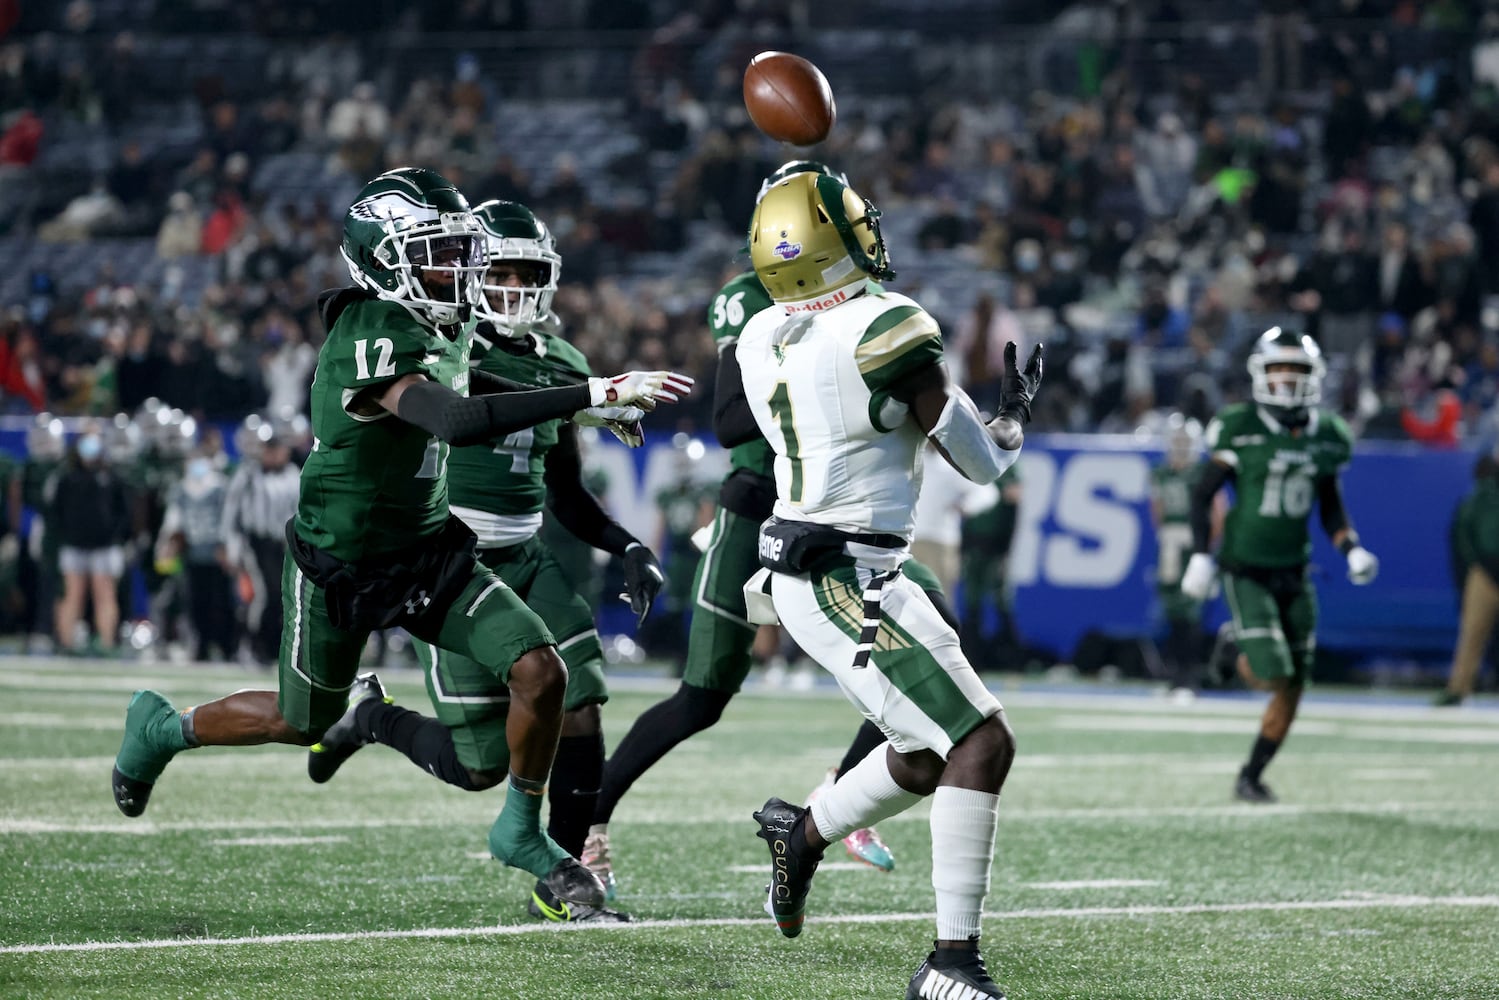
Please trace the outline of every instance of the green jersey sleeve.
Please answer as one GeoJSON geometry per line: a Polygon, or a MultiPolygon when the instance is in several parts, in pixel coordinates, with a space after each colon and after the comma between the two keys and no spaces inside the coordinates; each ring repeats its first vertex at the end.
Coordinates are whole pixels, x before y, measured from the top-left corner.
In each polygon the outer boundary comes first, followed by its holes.
{"type": "Polygon", "coordinates": [[[722,352],[726,348],[736,343],[745,324],[753,316],[771,305],[771,299],[763,286],[753,272],[747,272],[732,279],[719,291],[710,304],[708,312],[708,324],[718,350],[722,352]]]}
{"type": "Polygon", "coordinates": [[[430,378],[445,355],[444,346],[436,342],[437,334],[432,333],[397,304],[376,300],[366,300],[351,304],[337,320],[321,353],[319,374],[343,391],[345,404],[361,391],[410,374],[421,374],[430,378]]]}
{"type": "Polygon", "coordinates": [[[576,382],[585,380],[594,375],[584,355],[573,345],[558,337],[549,335],[545,338],[546,352],[546,361],[558,372],[564,383],[568,381],[576,382]]]}
{"type": "Polygon", "coordinates": [[[1250,421],[1252,410],[1245,404],[1235,404],[1224,408],[1209,423],[1205,433],[1205,444],[1210,458],[1236,471],[1240,468],[1243,432],[1250,421]]]}
{"type": "Polygon", "coordinates": [[[1323,474],[1335,474],[1343,469],[1351,460],[1353,452],[1353,437],[1351,429],[1343,418],[1336,414],[1324,412],[1319,414],[1318,445],[1319,471],[1323,474]]]}

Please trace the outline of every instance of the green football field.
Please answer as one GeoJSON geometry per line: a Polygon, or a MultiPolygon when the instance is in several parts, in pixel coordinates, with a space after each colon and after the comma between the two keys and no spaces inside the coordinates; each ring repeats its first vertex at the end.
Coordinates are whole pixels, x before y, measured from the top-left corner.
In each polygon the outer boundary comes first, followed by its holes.
{"type": "MultiPolygon", "coordinates": [[[[638,916],[634,925],[561,928],[534,923],[523,912],[531,880],[486,858],[484,836],[502,797],[444,787],[383,746],[362,751],[327,787],[306,780],[303,750],[280,748],[194,750],[170,765],[141,821],[119,815],[107,787],[129,692],[152,685],[183,706],[268,680],[239,670],[0,660],[0,872],[0,997],[202,998],[899,998],[933,935],[929,832],[922,807],[881,826],[899,861],[886,876],[831,852],[813,887],[804,935],[784,941],[761,909],[769,861],[749,814],[771,794],[800,799],[840,756],[859,719],[836,693],[746,692],[717,727],[670,754],[626,799],[612,825],[623,907],[638,916]]],[[[1318,691],[1267,777],[1283,804],[1258,808],[1233,802],[1229,786],[1255,731],[1259,700],[1222,697],[1180,707],[1142,690],[1050,689],[1000,686],[1021,747],[1003,799],[983,948],[993,973],[1013,1000],[1276,998],[1419,1000],[1499,998],[1499,705],[1440,712],[1400,699],[1318,691]]],[[[667,686],[641,680],[616,693],[604,716],[612,739],[667,686]]],[[[397,700],[417,707],[425,699],[416,673],[384,676],[397,700]]]]}

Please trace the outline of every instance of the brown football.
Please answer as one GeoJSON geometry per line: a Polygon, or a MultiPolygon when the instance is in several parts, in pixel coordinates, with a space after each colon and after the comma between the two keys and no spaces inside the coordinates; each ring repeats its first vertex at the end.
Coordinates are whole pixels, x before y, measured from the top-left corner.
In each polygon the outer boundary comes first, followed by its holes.
{"type": "Polygon", "coordinates": [[[799,146],[809,146],[824,141],[836,120],[835,102],[829,83],[821,71],[812,62],[793,54],[777,51],[765,51],[752,58],[745,72],[743,83],[743,97],[749,116],[759,130],[774,139],[799,146]]]}

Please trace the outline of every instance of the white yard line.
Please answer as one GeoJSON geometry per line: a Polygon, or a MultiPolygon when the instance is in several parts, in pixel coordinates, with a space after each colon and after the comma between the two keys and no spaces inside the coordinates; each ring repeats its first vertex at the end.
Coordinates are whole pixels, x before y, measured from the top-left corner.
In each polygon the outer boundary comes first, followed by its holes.
{"type": "MultiPolygon", "coordinates": [[[[204,947],[251,946],[403,939],[439,939],[517,936],[544,933],[628,932],[663,929],[672,930],[702,927],[759,926],[770,932],[769,918],[712,918],[673,920],[642,920],[629,923],[533,924],[474,927],[459,927],[269,935],[228,938],[191,938],[136,941],[101,941],[0,946],[0,954],[39,954],[69,952],[130,951],[204,947]]],[[[1389,895],[1369,898],[1148,906],[1045,908],[984,913],[987,920],[1093,919],[1227,913],[1439,908],[1499,908],[1499,896],[1457,896],[1437,897],[1389,895]]],[[[876,924],[934,920],[934,912],[837,915],[811,918],[809,924],[876,924]]]]}

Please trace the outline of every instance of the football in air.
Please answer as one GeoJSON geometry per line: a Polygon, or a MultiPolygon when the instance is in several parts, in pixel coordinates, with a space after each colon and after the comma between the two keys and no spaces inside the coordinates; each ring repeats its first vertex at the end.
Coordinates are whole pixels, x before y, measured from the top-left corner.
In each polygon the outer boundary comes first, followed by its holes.
{"type": "Polygon", "coordinates": [[[746,69],[743,82],[743,97],[749,116],[759,130],[771,138],[797,146],[810,146],[824,141],[837,118],[834,97],[826,77],[813,63],[797,55],[778,51],[767,51],[754,56],[746,69]]]}

